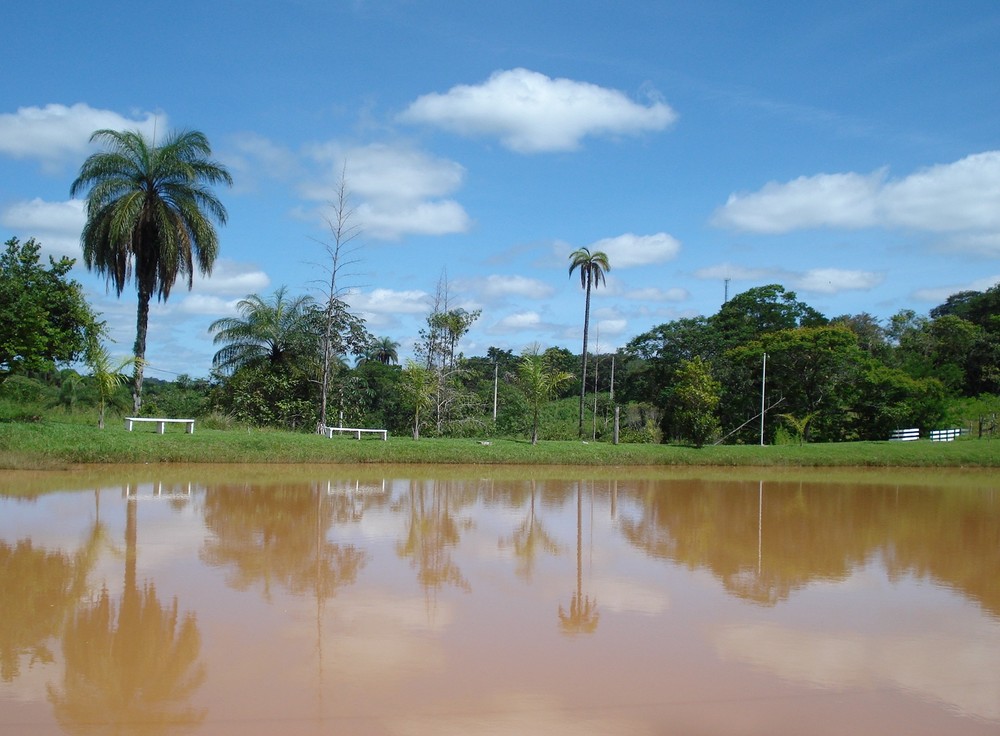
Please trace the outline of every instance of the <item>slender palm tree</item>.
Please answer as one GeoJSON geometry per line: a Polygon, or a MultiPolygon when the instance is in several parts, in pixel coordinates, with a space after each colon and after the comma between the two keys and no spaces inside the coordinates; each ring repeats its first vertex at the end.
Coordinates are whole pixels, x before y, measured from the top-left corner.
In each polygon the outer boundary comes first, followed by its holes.
{"type": "Polygon", "coordinates": [[[359,355],[356,361],[356,366],[361,366],[370,362],[375,362],[385,365],[398,364],[398,349],[400,344],[389,337],[385,336],[376,339],[363,354],[359,355]]]}
{"type": "Polygon", "coordinates": [[[570,254],[569,276],[579,267],[582,288],[586,291],[585,314],[583,338],[582,374],[578,432],[582,437],[583,431],[584,408],[586,389],[589,325],[591,294],[592,287],[597,288],[600,284],[605,282],[605,273],[611,270],[607,254],[602,251],[591,252],[588,248],[580,248],[570,254]]]}
{"type": "Polygon", "coordinates": [[[218,252],[218,238],[213,221],[225,225],[227,212],[210,187],[218,183],[233,184],[226,167],[210,159],[211,149],[205,134],[194,130],[169,134],[161,146],[147,141],[140,132],[101,129],[92,134],[91,141],[103,143],[109,149],[88,156],[70,189],[71,197],[87,191],[87,220],[81,235],[85,266],[105,275],[119,297],[134,274],[138,297],[133,394],[134,412],[140,409],[150,299],[155,294],[160,301],[165,301],[178,277],[185,276],[190,290],[196,266],[200,274],[210,275],[218,252]]]}
{"type": "Polygon", "coordinates": [[[288,297],[286,287],[282,286],[267,300],[253,293],[237,303],[237,309],[241,316],[217,319],[208,328],[214,334],[213,343],[223,345],[213,357],[213,367],[230,374],[242,367],[255,364],[290,365],[297,359],[316,359],[320,334],[319,309],[310,296],[288,297]]]}

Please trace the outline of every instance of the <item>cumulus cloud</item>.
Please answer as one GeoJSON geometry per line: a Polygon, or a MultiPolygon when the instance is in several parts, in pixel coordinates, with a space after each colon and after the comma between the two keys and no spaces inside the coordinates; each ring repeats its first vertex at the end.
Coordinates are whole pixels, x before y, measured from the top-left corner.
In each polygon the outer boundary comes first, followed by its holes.
{"type": "Polygon", "coordinates": [[[525,311],[508,315],[498,320],[489,331],[492,334],[502,334],[515,333],[527,330],[537,329],[543,327],[543,322],[541,317],[536,311],[525,311]]]}
{"type": "Polygon", "coordinates": [[[760,283],[775,282],[784,284],[798,291],[817,294],[835,294],[845,291],[864,291],[872,289],[885,281],[885,274],[881,272],[833,268],[817,268],[804,271],[795,271],[782,268],[750,268],[728,263],[716,265],[697,270],[694,276],[706,280],[720,280],[727,279],[760,283]]]}
{"type": "Polygon", "coordinates": [[[861,228],[876,225],[876,200],[883,178],[880,173],[867,176],[849,173],[845,174],[823,174],[811,177],[801,177],[785,184],[769,182],[759,192],[730,195],[725,206],[714,214],[713,223],[720,226],[757,233],[778,234],[798,229],[823,227],[842,228],[861,228]]]}
{"type": "Polygon", "coordinates": [[[699,269],[695,273],[696,278],[707,280],[722,280],[727,279],[753,281],[765,281],[775,278],[778,274],[774,269],[752,268],[726,262],[724,263],[699,269]]]}
{"type": "Polygon", "coordinates": [[[284,181],[301,174],[298,156],[291,150],[255,133],[244,132],[235,135],[227,142],[227,150],[221,154],[220,158],[234,176],[235,185],[242,190],[253,189],[258,179],[265,177],[284,181]]]}
{"type": "Polygon", "coordinates": [[[472,286],[485,297],[500,298],[512,296],[533,299],[540,299],[552,296],[555,292],[554,287],[537,279],[514,275],[499,275],[495,274],[487,277],[484,283],[472,286]]]}
{"type": "Polygon", "coordinates": [[[50,165],[69,158],[77,158],[88,150],[90,136],[97,129],[132,130],[138,129],[149,136],[158,125],[160,130],[166,130],[166,116],[150,113],[138,113],[136,117],[129,118],[112,111],[93,108],[83,103],[71,105],[51,104],[41,107],[21,107],[14,113],[0,113],[0,153],[17,158],[37,158],[50,165]]]}
{"type": "Polygon", "coordinates": [[[748,232],[774,234],[812,228],[900,228],[940,233],[958,233],[968,239],[952,241],[951,248],[966,248],[994,256],[1000,227],[1000,151],[990,151],[969,156],[956,162],[929,167],[900,179],[889,179],[884,170],[867,175],[854,173],[826,174],[799,178],[787,183],[770,182],[757,192],[733,194],[713,215],[713,224],[748,232]]]}
{"type": "Polygon", "coordinates": [[[384,288],[377,288],[369,292],[351,291],[345,296],[345,300],[355,309],[368,314],[422,314],[427,312],[430,296],[427,292],[419,290],[410,290],[400,291],[384,288]]]}
{"type": "Polygon", "coordinates": [[[361,201],[354,210],[358,224],[369,237],[394,240],[408,234],[442,235],[467,231],[471,226],[471,219],[460,204],[447,196],[462,186],[465,169],[455,162],[431,156],[421,151],[407,147],[379,144],[343,149],[334,144],[311,147],[308,154],[328,172],[324,178],[304,183],[300,188],[301,196],[312,201],[329,202],[335,200],[340,177],[346,162],[346,175],[349,192],[361,201]]]}
{"type": "Polygon", "coordinates": [[[915,291],[912,295],[916,300],[934,304],[940,304],[946,301],[952,295],[962,291],[985,291],[1000,284],[1000,273],[963,284],[959,284],[929,289],[922,289],[915,291]]]}
{"type": "Polygon", "coordinates": [[[24,233],[23,241],[30,237],[35,237],[42,246],[42,253],[57,257],[66,256],[79,259],[82,254],[80,243],[80,235],[86,219],[83,200],[70,200],[59,202],[49,202],[38,198],[26,201],[15,202],[0,212],[0,224],[9,229],[24,233]]]}
{"type": "Polygon", "coordinates": [[[403,122],[429,124],[466,136],[495,136],[509,149],[522,153],[576,150],[585,136],[630,135],[666,129],[676,118],[676,113],[654,94],[647,104],[636,103],[620,91],[564,78],[552,78],[529,69],[517,68],[496,72],[484,83],[477,85],[457,85],[445,93],[432,93],[419,97],[399,116],[403,122]]]}
{"type": "Polygon", "coordinates": [[[885,280],[885,275],[877,272],[831,268],[817,268],[793,276],[790,282],[795,288],[804,292],[827,294],[835,294],[843,291],[854,290],[868,290],[881,284],[885,280]]]}
{"type": "Polygon", "coordinates": [[[690,293],[686,289],[675,287],[664,289],[656,287],[649,287],[632,290],[623,295],[628,299],[640,301],[667,302],[674,302],[685,301],[690,297],[690,293]]]}
{"type": "Polygon", "coordinates": [[[608,255],[610,264],[613,269],[620,269],[666,262],[676,257],[681,247],[680,242],[667,233],[660,232],[655,234],[642,236],[629,233],[597,241],[589,246],[590,251],[603,251],[608,255]]]}
{"type": "Polygon", "coordinates": [[[211,276],[206,277],[196,273],[194,288],[198,290],[201,294],[210,295],[233,296],[241,298],[249,294],[258,293],[267,288],[271,279],[255,265],[243,263],[224,258],[218,258],[215,262],[211,276]]]}

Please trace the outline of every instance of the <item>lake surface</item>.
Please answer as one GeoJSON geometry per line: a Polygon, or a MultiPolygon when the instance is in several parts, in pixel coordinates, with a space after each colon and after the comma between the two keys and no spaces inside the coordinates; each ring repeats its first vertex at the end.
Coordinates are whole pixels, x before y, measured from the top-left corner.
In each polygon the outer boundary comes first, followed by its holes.
{"type": "Polygon", "coordinates": [[[604,470],[483,468],[145,466],[64,473],[7,473],[0,481],[0,734],[345,734],[401,736],[711,734],[950,734],[1000,734],[1000,483],[994,472],[604,470]],[[3,495],[16,489],[32,493],[27,499],[3,495]]]}

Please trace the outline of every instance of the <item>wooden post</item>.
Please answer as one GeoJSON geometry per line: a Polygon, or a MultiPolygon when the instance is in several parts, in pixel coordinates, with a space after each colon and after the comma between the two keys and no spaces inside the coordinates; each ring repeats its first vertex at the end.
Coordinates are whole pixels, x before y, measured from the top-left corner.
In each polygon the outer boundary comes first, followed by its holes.
{"type": "Polygon", "coordinates": [[[615,406],[614,413],[614,421],[613,442],[614,446],[619,444],[620,411],[620,406],[615,406]]]}

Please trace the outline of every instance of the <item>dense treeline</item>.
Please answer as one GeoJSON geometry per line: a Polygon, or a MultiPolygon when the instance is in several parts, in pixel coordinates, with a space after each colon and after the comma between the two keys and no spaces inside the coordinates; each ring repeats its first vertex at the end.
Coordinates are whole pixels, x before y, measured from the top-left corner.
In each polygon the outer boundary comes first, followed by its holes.
{"type": "MultiPolygon", "coordinates": [[[[759,442],[764,442],[882,440],[898,427],[936,428],[961,422],[975,433],[994,431],[1000,391],[1000,285],[984,292],[959,291],[924,317],[906,309],[883,322],[868,314],[826,317],[777,283],[753,288],[730,299],[713,316],[678,319],[636,336],[616,354],[589,356],[587,386],[581,384],[582,356],[560,347],[531,346],[521,355],[493,346],[483,356],[464,356],[460,344],[480,314],[451,306],[445,281],[440,283],[412,357],[400,366],[398,342],[373,336],[345,302],[335,298],[319,303],[281,288],[269,296],[250,295],[239,303],[238,315],[212,324],[218,350],[210,378],[148,379],[142,405],[144,415],[211,417],[217,422],[314,432],[324,419],[328,425],[377,427],[415,436],[511,436],[566,440],[580,436],[577,397],[585,396],[584,438],[607,441],[612,437],[615,406],[621,411],[621,442],[759,442]],[[321,395],[324,351],[332,353],[325,407],[321,395]]],[[[38,262],[38,244],[8,241],[0,283],[0,305],[11,318],[1,326],[0,394],[6,416],[34,416],[46,410],[87,411],[107,400],[110,411],[128,412],[127,388],[100,380],[111,368],[98,360],[102,327],[80,296],[79,286],[66,278],[70,265],[61,262],[44,269],[38,262]],[[52,332],[26,324],[45,324],[46,313],[25,303],[29,283],[48,283],[46,294],[61,293],[73,299],[74,311],[52,316],[52,332]],[[23,339],[33,331],[53,337],[32,342],[23,339]],[[91,372],[64,367],[74,360],[82,362],[91,372]]]]}

